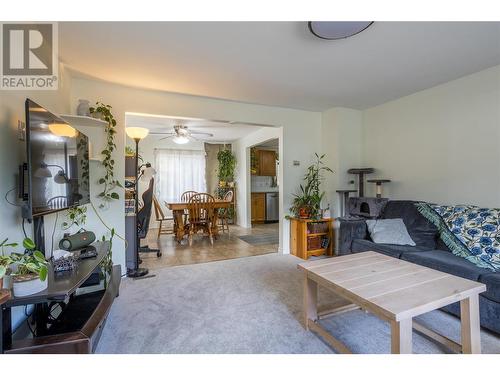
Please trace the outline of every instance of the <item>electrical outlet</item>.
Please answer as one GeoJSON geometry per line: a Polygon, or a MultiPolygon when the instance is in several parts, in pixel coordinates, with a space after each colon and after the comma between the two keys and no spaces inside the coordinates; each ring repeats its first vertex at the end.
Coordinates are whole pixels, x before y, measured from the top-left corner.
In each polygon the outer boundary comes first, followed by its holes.
{"type": "Polygon", "coordinates": [[[21,141],[25,141],[26,137],[26,125],[23,121],[19,120],[18,121],[18,139],[21,141]]]}

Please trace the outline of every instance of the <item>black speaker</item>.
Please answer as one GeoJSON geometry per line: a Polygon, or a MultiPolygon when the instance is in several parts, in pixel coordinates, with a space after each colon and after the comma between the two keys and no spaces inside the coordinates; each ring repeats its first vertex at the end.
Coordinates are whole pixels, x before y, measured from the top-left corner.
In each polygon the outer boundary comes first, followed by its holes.
{"type": "Polygon", "coordinates": [[[63,238],[59,243],[59,248],[63,250],[69,251],[76,250],[87,247],[95,241],[96,237],[94,233],[89,231],[85,231],[63,238]]]}

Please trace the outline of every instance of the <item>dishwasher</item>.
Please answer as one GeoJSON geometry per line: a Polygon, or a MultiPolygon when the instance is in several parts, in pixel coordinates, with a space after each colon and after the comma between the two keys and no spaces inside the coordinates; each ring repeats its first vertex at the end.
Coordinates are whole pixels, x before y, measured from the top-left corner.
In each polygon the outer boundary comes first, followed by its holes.
{"type": "Polygon", "coordinates": [[[279,220],[279,193],[277,192],[269,192],[267,193],[266,194],[266,222],[270,223],[273,222],[278,222],[279,220]]]}

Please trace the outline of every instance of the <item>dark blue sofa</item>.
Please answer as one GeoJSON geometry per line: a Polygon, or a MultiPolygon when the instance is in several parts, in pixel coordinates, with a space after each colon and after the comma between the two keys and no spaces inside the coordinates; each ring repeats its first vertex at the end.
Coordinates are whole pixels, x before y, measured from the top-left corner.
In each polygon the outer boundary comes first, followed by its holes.
{"type": "MultiPolygon", "coordinates": [[[[343,255],[371,250],[397,258],[486,284],[487,291],[480,295],[480,318],[481,326],[500,334],[500,272],[493,272],[487,269],[480,268],[463,258],[455,256],[439,238],[437,228],[421,215],[415,207],[415,201],[389,201],[385,207],[379,218],[383,219],[402,218],[416,246],[407,246],[383,244],[377,244],[371,241],[366,224],[364,220],[346,220],[340,219],[338,255],[343,255]]],[[[459,302],[442,308],[448,312],[460,317],[460,309],[459,302]]]]}

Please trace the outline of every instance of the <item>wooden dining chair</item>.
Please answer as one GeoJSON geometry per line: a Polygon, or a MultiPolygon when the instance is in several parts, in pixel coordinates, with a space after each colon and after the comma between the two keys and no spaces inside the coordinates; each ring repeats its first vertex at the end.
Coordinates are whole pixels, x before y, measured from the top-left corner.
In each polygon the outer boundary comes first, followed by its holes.
{"type": "MultiPolygon", "coordinates": [[[[183,202],[189,202],[191,198],[192,197],[197,194],[199,194],[195,191],[191,191],[193,190],[189,191],[185,191],[184,193],[182,193],[180,201],[183,202]]],[[[184,225],[186,226],[188,222],[189,211],[187,210],[185,210],[183,215],[184,225]]]]}
{"type": "Polygon", "coordinates": [[[189,202],[192,197],[197,194],[199,194],[195,191],[185,191],[181,196],[181,202],[189,202]]]}
{"type": "Polygon", "coordinates": [[[202,230],[209,235],[211,244],[213,245],[214,239],[212,228],[215,216],[215,200],[212,195],[205,193],[199,193],[192,196],[189,202],[189,219],[188,223],[189,235],[189,245],[192,246],[193,235],[202,230]]]}
{"type": "MultiPolygon", "coordinates": [[[[227,231],[229,234],[229,225],[228,225],[230,214],[230,210],[229,206],[224,208],[220,208],[218,213],[218,217],[219,223],[218,222],[219,229],[223,232],[227,231]]],[[[223,201],[228,202],[233,202],[234,198],[234,191],[232,190],[228,190],[223,197],[223,201]]]]}
{"type": "Polygon", "coordinates": [[[167,217],[165,214],[161,205],[157,199],[156,196],[153,196],[153,201],[156,221],[160,222],[159,223],[159,228],[157,238],[158,240],[162,234],[174,234],[174,224],[171,229],[166,227],[166,222],[170,221],[174,221],[173,215],[172,217],[167,217]]]}

